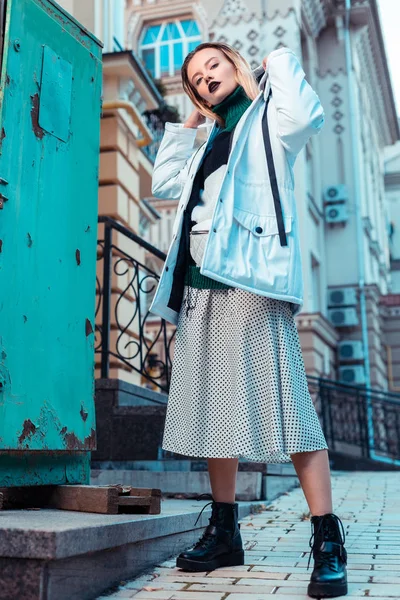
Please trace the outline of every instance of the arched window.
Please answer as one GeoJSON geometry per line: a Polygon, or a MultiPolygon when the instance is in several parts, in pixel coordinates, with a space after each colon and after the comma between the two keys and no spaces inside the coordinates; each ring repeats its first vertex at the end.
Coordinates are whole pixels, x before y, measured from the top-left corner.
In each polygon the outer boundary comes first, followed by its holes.
{"type": "Polygon", "coordinates": [[[200,31],[197,24],[194,20],[175,20],[173,21],[149,26],[144,29],[141,36],[141,42],[139,45],[139,53],[146,67],[153,77],[157,79],[164,76],[172,76],[179,72],[186,55],[201,43],[201,38],[200,31]]]}

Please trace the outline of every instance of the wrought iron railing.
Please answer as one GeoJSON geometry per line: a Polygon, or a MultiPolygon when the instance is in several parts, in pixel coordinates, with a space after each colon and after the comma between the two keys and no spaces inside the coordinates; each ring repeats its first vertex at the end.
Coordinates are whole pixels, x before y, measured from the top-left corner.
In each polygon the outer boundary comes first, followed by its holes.
{"type": "Polygon", "coordinates": [[[328,446],[332,450],[341,450],[345,453],[358,450],[358,455],[367,458],[374,458],[373,453],[389,459],[396,460],[400,459],[400,395],[375,389],[367,389],[361,386],[353,386],[326,379],[308,376],[309,389],[316,409],[319,415],[328,446]],[[368,431],[368,419],[372,425],[372,437],[368,431]],[[369,419],[367,410],[368,405],[372,408],[369,419]]]}
{"type": "Polygon", "coordinates": [[[104,237],[98,240],[96,290],[96,301],[95,352],[101,356],[100,367],[101,378],[109,378],[110,362],[114,367],[136,372],[143,378],[161,391],[168,392],[171,369],[170,347],[175,334],[175,328],[168,327],[166,321],[149,317],[149,307],[159,280],[159,274],[126,251],[127,240],[132,240],[138,249],[143,248],[151,256],[165,261],[166,255],[110,217],[100,216],[99,221],[104,227],[104,237]]]}

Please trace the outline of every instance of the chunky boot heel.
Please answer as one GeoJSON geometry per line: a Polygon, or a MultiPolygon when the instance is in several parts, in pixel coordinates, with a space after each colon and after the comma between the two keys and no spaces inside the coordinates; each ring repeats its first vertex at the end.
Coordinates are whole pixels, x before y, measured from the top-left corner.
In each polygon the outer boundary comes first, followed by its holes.
{"type": "Polygon", "coordinates": [[[238,520],[238,504],[215,502],[214,500],[204,506],[195,523],[196,524],[206,506],[212,504],[212,514],[209,520],[209,524],[199,540],[192,549],[181,553],[178,557],[176,562],[176,566],[185,570],[194,571],[211,571],[220,567],[244,565],[244,553],[238,520]]]}
{"type": "Polygon", "coordinates": [[[229,555],[224,565],[222,566],[231,566],[244,565],[244,550],[239,550],[229,555]]]}
{"type": "Polygon", "coordinates": [[[345,537],[344,529],[342,523],[338,517],[332,513],[328,513],[324,515],[311,517],[311,527],[313,530],[309,543],[311,548],[307,569],[309,568],[310,561],[312,553],[315,562],[308,587],[308,595],[313,598],[328,598],[346,595],[348,591],[346,566],[347,562],[347,553],[344,547],[345,537]],[[342,531],[338,528],[340,523],[342,531]]]}

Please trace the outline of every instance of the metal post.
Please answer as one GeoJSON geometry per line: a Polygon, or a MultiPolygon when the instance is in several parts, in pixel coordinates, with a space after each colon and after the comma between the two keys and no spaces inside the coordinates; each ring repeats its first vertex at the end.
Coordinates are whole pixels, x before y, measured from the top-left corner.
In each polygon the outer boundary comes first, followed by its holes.
{"type": "Polygon", "coordinates": [[[371,401],[370,394],[370,366],[368,332],[365,293],[365,284],[364,239],[361,211],[361,199],[360,192],[361,188],[360,165],[360,160],[358,150],[358,142],[360,138],[358,124],[358,116],[356,113],[356,103],[355,98],[356,84],[353,75],[353,68],[352,53],[350,33],[350,22],[351,0],[346,0],[345,5],[346,10],[344,31],[346,62],[348,82],[349,108],[349,120],[351,136],[352,163],[354,176],[354,192],[358,263],[361,323],[364,352],[364,361],[366,380],[366,407],[368,438],[368,446],[370,455],[372,456],[374,445],[374,438],[371,401]]]}
{"type": "Polygon", "coordinates": [[[109,354],[110,332],[110,318],[111,296],[111,272],[112,250],[112,229],[107,221],[104,225],[104,244],[103,267],[103,283],[102,306],[102,336],[101,359],[101,378],[108,378],[109,374],[109,354]]]}

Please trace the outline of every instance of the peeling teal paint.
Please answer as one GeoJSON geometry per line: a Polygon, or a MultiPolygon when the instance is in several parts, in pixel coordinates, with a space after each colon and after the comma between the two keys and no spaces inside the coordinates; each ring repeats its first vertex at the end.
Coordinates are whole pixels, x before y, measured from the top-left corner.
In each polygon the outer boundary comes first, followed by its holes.
{"type": "MultiPolygon", "coordinates": [[[[80,482],[88,482],[88,462],[91,450],[95,449],[94,377],[94,325],[98,181],[96,175],[99,160],[100,102],[102,79],[101,46],[95,38],[50,0],[8,0],[0,87],[0,197],[7,196],[0,213],[0,485],[16,485],[25,478],[31,484],[51,481],[45,467],[25,476],[17,465],[24,455],[41,450],[43,466],[48,452],[66,453],[64,469],[52,467],[61,481],[70,467],[73,479],[84,477],[80,482]],[[74,451],[79,452],[80,460],[73,458],[74,451]],[[11,463],[15,472],[10,474],[11,463]]],[[[24,458],[24,465],[32,464],[24,458]]]]}
{"type": "Polygon", "coordinates": [[[40,485],[75,484],[90,483],[90,453],[86,452],[62,453],[32,452],[24,451],[20,453],[10,453],[0,452],[0,487],[40,485]]]}

